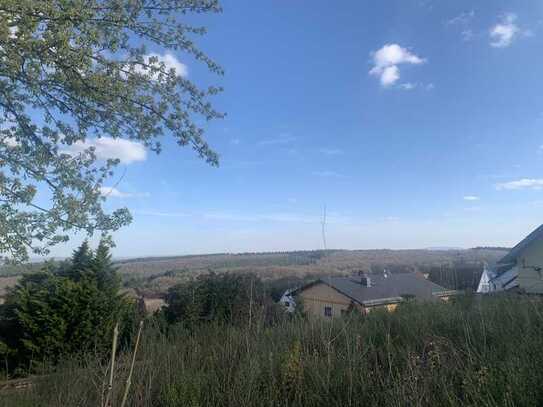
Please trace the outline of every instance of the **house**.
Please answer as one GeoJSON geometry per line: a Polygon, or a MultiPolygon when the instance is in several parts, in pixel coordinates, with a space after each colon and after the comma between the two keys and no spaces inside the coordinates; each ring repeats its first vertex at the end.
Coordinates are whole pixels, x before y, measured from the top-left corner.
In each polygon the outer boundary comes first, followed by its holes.
{"type": "Polygon", "coordinates": [[[491,291],[491,288],[490,284],[491,280],[495,277],[495,274],[492,270],[491,271],[485,263],[483,270],[476,292],[479,293],[487,293],[491,291]]]}
{"type": "Polygon", "coordinates": [[[448,290],[427,280],[419,273],[387,273],[381,274],[361,274],[350,277],[330,277],[321,279],[290,292],[290,296],[296,300],[302,302],[305,311],[312,315],[327,317],[337,317],[348,313],[353,310],[366,314],[372,310],[379,308],[393,311],[399,303],[411,299],[416,299],[424,301],[431,301],[446,300],[457,292],[453,290],[448,290]]]}
{"type": "Polygon", "coordinates": [[[285,309],[287,312],[291,313],[295,311],[296,303],[293,293],[297,290],[293,289],[287,289],[280,299],[279,302],[285,309]]]}
{"type": "Polygon", "coordinates": [[[543,225],[541,225],[513,248],[507,255],[497,262],[490,274],[483,273],[479,286],[484,288],[485,286],[483,279],[490,277],[488,284],[488,291],[477,291],[480,292],[492,292],[510,290],[516,290],[527,293],[543,294],[543,225]]]}

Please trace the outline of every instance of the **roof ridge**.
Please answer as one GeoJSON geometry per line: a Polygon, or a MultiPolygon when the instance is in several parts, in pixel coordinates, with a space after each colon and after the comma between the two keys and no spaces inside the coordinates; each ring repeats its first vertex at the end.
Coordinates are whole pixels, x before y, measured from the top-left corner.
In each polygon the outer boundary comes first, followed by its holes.
{"type": "Polygon", "coordinates": [[[531,243],[543,234],[543,224],[542,224],[534,230],[523,239],[516,245],[501,259],[496,264],[505,264],[511,262],[517,258],[519,254],[519,252],[525,248],[531,243]]]}

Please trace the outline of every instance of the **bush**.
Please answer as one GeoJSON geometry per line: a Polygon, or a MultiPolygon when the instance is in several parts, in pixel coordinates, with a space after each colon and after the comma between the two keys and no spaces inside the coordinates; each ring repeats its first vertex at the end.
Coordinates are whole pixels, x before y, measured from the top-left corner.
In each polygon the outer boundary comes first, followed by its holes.
{"type": "Polygon", "coordinates": [[[113,267],[107,246],[101,243],[94,255],[85,242],[73,255],[71,262],[54,267],[49,265],[41,272],[24,275],[18,284],[9,292],[5,303],[0,309],[0,348],[9,370],[18,374],[30,373],[49,363],[56,364],[60,359],[74,354],[89,353],[99,355],[104,353],[110,346],[113,328],[117,322],[121,322],[121,342],[126,343],[129,339],[134,318],[135,305],[118,294],[119,280],[113,267]]]}
{"type": "Polygon", "coordinates": [[[267,295],[261,280],[252,274],[237,274],[229,273],[219,274],[211,273],[200,277],[190,282],[177,285],[169,289],[166,299],[167,306],[164,312],[167,320],[171,323],[180,322],[187,326],[192,327],[198,324],[211,321],[231,324],[246,323],[255,315],[262,312],[266,305],[271,306],[271,300],[267,295]]]}

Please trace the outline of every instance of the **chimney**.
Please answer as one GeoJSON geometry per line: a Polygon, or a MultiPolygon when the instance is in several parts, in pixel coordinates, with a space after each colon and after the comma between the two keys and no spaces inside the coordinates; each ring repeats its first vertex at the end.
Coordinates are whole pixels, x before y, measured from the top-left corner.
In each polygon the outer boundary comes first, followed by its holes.
{"type": "Polygon", "coordinates": [[[370,275],[365,272],[361,271],[358,272],[359,282],[360,284],[369,288],[370,287],[372,286],[370,275]]]}

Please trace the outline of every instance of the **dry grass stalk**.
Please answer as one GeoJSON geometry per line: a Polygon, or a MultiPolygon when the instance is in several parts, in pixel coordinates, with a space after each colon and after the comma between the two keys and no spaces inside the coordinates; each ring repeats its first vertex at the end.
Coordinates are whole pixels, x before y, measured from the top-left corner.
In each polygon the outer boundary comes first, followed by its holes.
{"type": "Polygon", "coordinates": [[[113,385],[114,371],[116,354],[118,337],[119,331],[118,326],[118,322],[115,326],[113,334],[112,350],[110,368],[110,374],[107,392],[104,404],[102,404],[106,407],[110,407],[110,399],[112,391],[113,385]]]}
{"type": "Polygon", "coordinates": [[[126,383],[125,391],[123,395],[123,398],[121,403],[121,407],[124,407],[127,400],[128,395],[131,383],[132,376],[136,357],[137,352],[139,345],[141,333],[143,325],[143,320],[140,322],[137,336],[131,363],[129,374],[126,383]]]}

